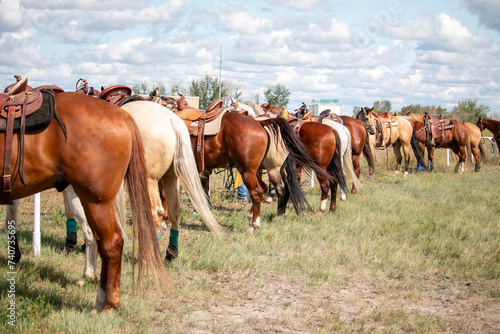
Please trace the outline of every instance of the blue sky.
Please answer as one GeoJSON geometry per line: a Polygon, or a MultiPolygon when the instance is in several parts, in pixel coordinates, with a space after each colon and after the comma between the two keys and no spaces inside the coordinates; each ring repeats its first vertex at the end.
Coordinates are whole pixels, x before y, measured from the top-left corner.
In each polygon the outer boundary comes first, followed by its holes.
{"type": "Polygon", "coordinates": [[[187,87],[192,79],[199,79],[209,75],[218,77],[220,48],[222,44],[222,78],[240,86],[244,99],[252,99],[256,96],[264,103],[262,91],[266,86],[279,84],[291,90],[289,110],[315,99],[339,98],[344,114],[351,114],[354,106],[371,106],[375,100],[390,100],[394,111],[411,104],[435,105],[450,108],[465,99],[476,99],[493,111],[500,112],[500,0],[370,1],[284,0],[254,1],[164,1],[124,0],[76,2],[72,0],[1,0],[0,5],[0,87],[12,83],[14,74],[28,75],[32,85],[54,84],[73,91],[78,78],[85,78],[95,87],[123,84],[132,86],[145,81],[151,85],[161,83],[168,87],[173,83],[180,83],[187,87]]]}

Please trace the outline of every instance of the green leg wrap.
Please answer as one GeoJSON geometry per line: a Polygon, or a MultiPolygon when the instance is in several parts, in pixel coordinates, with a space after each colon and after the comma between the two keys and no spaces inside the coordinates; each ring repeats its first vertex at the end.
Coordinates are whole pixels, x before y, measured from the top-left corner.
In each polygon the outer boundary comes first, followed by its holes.
{"type": "Polygon", "coordinates": [[[170,231],[169,244],[172,245],[176,246],[178,245],[178,241],[179,231],[177,230],[171,229],[170,231]]]}
{"type": "Polygon", "coordinates": [[[67,233],[66,242],[66,248],[70,248],[74,247],[77,243],[77,221],[74,219],[68,219],[66,222],[67,233]]]}

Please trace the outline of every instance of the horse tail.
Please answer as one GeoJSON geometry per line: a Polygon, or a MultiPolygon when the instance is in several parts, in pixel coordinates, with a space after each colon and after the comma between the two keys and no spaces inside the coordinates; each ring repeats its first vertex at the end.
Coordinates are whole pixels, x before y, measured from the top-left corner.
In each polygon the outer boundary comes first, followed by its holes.
{"type": "Polygon", "coordinates": [[[344,170],[349,176],[353,182],[353,183],[357,189],[361,189],[362,187],[361,183],[355,173],[353,164],[352,159],[352,139],[350,131],[345,127],[344,130],[347,136],[347,148],[343,158],[344,158],[343,165],[344,166],[344,170]]]}
{"type": "Polygon", "coordinates": [[[363,153],[368,163],[369,167],[369,175],[373,176],[375,173],[375,159],[372,151],[370,145],[369,138],[370,138],[368,133],[366,133],[366,137],[365,142],[363,149],[363,153]]]}
{"type": "Polygon", "coordinates": [[[313,211],[307,200],[303,192],[300,184],[298,180],[296,159],[295,161],[289,154],[285,161],[285,167],[286,175],[281,175],[284,181],[285,189],[285,198],[283,202],[283,208],[280,209],[284,212],[288,198],[290,198],[294,207],[295,211],[297,215],[301,215],[304,210],[313,211]]]}
{"type": "Polygon", "coordinates": [[[417,139],[413,127],[411,127],[412,131],[411,140],[411,146],[415,156],[417,160],[424,169],[426,171],[428,171],[428,167],[426,162],[425,164],[425,160],[419,148],[417,139]]]}
{"type": "Polygon", "coordinates": [[[260,122],[261,126],[270,128],[274,133],[278,142],[278,135],[279,133],[288,152],[288,156],[295,161],[296,164],[306,169],[312,170],[317,174],[331,181],[333,177],[320,168],[318,164],[313,159],[292,128],[286,120],[282,118],[272,118],[260,122]]]}
{"type": "MultiPolygon", "coordinates": [[[[137,288],[140,289],[143,275],[152,276],[154,284],[157,288],[170,287],[172,282],[164,265],[160,252],[158,240],[155,230],[154,219],[152,215],[150,199],[148,195],[147,178],[147,172],[144,151],[139,131],[135,122],[128,113],[123,113],[125,119],[131,131],[132,139],[132,146],[131,155],[125,178],[127,183],[129,194],[129,198],[132,211],[133,241],[132,259],[135,259],[135,244],[138,240],[138,265],[137,288]]],[[[134,263],[132,273],[133,279],[135,278],[134,267],[134,263]]]]}
{"type": "Polygon", "coordinates": [[[342,163],[341,142],[339,134],[336,130],[332,129],[335,135],[336,145],[334,154],[327,168],[327,169],[338,183],[340,189],[343,193],[347,193],[347,184],[344,172],[342,167],[342,163]]]}
{"type": "Polygon", "coordinates": [[[470,166],[471,164],[472,166],[472,151],[470,139],[470,135],[467,135],[467,141],[466,145],[467,149],[467,160],[470,166]]]}
{"type": "Polygon", "coordinates": [[[175,173],[182,182],[194,208],[200,216],[207,227],[220,238],[223,233],[221,226],[217,222],[211,213],[206,194],[202,186],[193,153],[189,134],[183,121],[177,116],[172,116],[171,121],[172,127],[177,139],[176,148],[174,154],[174,163],[175,173]]]}
{"type": "Polygon", "coordinates": [[[486,156],[484,148],[482,142],[482,140],[480,140],[478,144],[479,154],[480,152],[480,157],[481,161],[485,162],[486,160],[486,156]]]}

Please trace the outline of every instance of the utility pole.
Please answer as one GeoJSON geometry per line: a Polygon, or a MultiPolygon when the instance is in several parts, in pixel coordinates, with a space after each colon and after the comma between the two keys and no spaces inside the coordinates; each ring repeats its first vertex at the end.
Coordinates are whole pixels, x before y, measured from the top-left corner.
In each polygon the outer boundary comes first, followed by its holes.
{"type": "Polygon", "coordinates": [[[222,60],[222,45],[221,43],[220,50],[220,63],[219,80],[219,99],[221,99],[221,85],[222,87],[221,76],[222,60]]]}

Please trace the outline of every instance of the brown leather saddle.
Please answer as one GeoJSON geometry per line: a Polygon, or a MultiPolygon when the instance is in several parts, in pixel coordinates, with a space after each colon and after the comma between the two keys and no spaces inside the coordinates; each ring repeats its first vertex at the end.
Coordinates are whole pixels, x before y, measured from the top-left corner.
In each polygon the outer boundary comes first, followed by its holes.
{"type": "Polygon", "coordinates": [[[59,122],[66,137],[66,130],[64,124],[56,112],[54,92],[52,89],[33,89],[27,85],[27,77],[22,78],[15,76],[18,82],[5,88],[5,93],[0,94],[0,132],[5,133],[5,141],[3,165],[2,180],[2,194],[1,192],[2,203],[12,203],[12,152],[14,133],[18,134],[18,140],[19,142],[17,156],[19,176],[23,185],[26,186],[23,177],[24,147],[24,138],[27,131],[37,130],[47,127],[54,117],[59,122]]]}
{"type": "Polygon", "coordinates": [[[326,109],[319,114],[319,122],[322,123],[323,119],[329,119],[341,124],[344,125],[344,120],[338,115],[334,113],[332,113],[330,109],[326,109]]]}
{"type": "Polygon", "coordinates": [[[124,85],[113,85],[102,90],[100,94],[99,93],[99,98],[112,103],[117,104],[126,97],[131,95],[132,91],[133,90],[129,87],[124,85]]]}
{"type": "Polygon", "coordinates": [[[428,125],[430,129],[429,133],[432,133],[432,139],[436,145],[437,140],[444,141],[446,135],[446,131],[450,131],[454,126],[453,122],[451,120],[442,118],[443,119],[435,119],[427,118],[428,124],[428,125]]]}
{"type": "Polygon", "coordinates": [[[204,160],[204,143],[205,135],[215,135],[220,129],[220,124],[223,114],[229,110],[223,107],[223,100],[218,99],[211,103],[207,109],[203,111],[189,107],[187,104],[182,106],[182,110],[174,110],[175,114],[183,120],[187,127],[191,136],[196,138],[195,154],[198,170],[201,174],[205,169],[204,160]],[[208,134],[205,131],[208,123],[212,123],[215,125],[208,134]]]}

